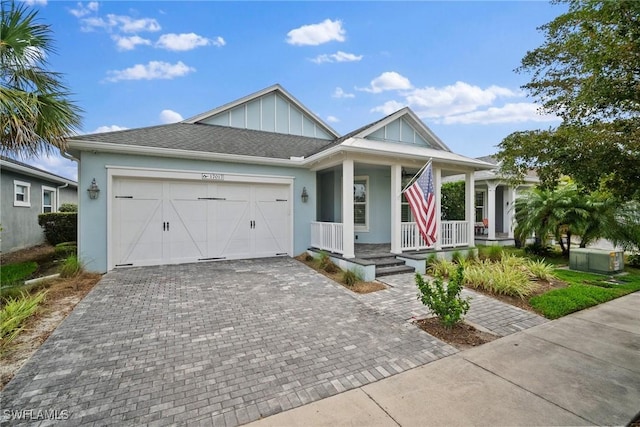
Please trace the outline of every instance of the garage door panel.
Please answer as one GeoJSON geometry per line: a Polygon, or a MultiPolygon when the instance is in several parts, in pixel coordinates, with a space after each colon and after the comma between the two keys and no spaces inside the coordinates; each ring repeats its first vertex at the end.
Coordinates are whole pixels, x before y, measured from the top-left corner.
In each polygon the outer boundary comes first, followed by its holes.
{"type": "Polygon", "coordinates": [[[216,214],[215,218],[216,236],[216,246],[215,257],[236,258],[244,254],[248,254],[251,250],[250,237],[250,206],[249,201],[220,200],[216,204],[216,214]]]}
{"type": "Polygon", "coordinates": [[[146,265],[154,264],[162,261],[162,200],[155,200],[119,199],[115,205],[116,215],[119,219],[118,225],[115,229],[119,243],[116,247],[115,264],[120,265],[140,262],[146,265]]]}
{"type": "Polygon", "coordinates": [[[114,265],[153,265],[188,262],[211,259],[239,259],[291,253],[291,222],[290,187],[286,185],[247,183],[172,181],[165,180],[116,178],[113,185],[115,198],[112,204],[113,213],[112,250],[114,265]]]}

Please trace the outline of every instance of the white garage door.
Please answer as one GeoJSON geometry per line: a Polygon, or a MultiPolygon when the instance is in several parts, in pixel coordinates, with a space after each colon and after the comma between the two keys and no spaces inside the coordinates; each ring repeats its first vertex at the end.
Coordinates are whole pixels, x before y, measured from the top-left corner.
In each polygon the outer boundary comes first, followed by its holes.
{"type": "Polygon", "coordinates": [[[291,241],[291,213],[289,185],[273,184],[219,183],[188,181],[174,181],[133,178],[116,178],[113,185],[112,200],[112,261],[113,267],[170,264],[223,259],[253,258],[292,254],[291,241]]]}

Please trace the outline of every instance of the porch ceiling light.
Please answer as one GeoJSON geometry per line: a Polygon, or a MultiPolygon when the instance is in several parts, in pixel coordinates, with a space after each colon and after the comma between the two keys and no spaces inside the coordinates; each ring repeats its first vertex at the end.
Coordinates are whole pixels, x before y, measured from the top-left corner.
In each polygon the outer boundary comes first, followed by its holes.
{"type": "Polygon", "coordinates": [[[97,199],[99,195],[100,190],[96,182],[95,178],[94,177],[87,191],[90,199],[97,199]]]}
{"type": "Polygon", "coordinates": [[[306,187],[303,187],[303,189],[301,195],[301,199],[303,203],[306,203],[308,200],[309,196],[307,192],[306,187]]]}

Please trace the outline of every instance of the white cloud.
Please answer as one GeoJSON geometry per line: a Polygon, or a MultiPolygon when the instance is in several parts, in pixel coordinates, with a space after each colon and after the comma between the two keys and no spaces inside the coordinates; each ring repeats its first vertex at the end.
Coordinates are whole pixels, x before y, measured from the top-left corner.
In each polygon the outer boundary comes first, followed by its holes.
{"type": "Polygon", "coordinates": [[[440,122],[444,124],[486,124],[509,123],[516,123],[533,121],[534,122],[548,122],[561,120],[557,116],[539,113],[539,105],[532,103],[508,103],[501,107],[492,107],[482,110],[444,117],[440,122]]]}
{"type": "Polygon", "coordinates": [[[23,2],[29,6],[40,5],[45,6],[43,5],[47,5],[47,0],[23,0],[23,2]]]}
{"type": "Polygon", "coordinates": [[[493,85],[485,89],[459,81],[454,84],[442,87],[430,87],[418,88],[405,95],[407,103],[422,117],[431,117],[435,118],[452,115],[465,113],[474,111],[481,107],[491,106],[498,98],[513,97],[518,97],[518,93],[506,88],[493,85]]]}
{"type": "Polygon", "coordinates": [[[115,35],[112,38],[116,43],[117,48],[120,50],[133,50],[138,45],[151,45],[151,41],[143,38],[139,36],[135,36],[125,37],[115,35]]]}
{"type": "Polygon", "coordinates": [[[186,51],[194,49],[201,46],[205,46],[213,44],[220,46],[224,46],[224,40],[220,37],[214,41],[196,34],[194,33],[188,33],[178,34],[171,33],[167,34],[163,34],[157,41],[156,46],[157,47],[173,51],[186,51]]]}
{"type": "Polygon", "coordinates": [[[323,54],[311,59],[311,61],[319,64],[329,62],[329,63],[336,62],[349,62],[360,61],[363,57],[363,55],[357,55],[340,51],[333,54],[323,54]]]}
{"type": "Polygon", "coordinates": [[[62,157],[60,154],[56,153],[48,156],[41,156],[34,159],[30,159],[25,162],[35,167],[53,174],[77,181],[77,163],[68,159],[62,157]]]}
{"type": "Polygon", "coordinates": [[[180,77],[192,72],[196,71],[195,68],[188,66],[181,61],[174,64],[160,61],[151,61],[147,64],[137,64],[132,67],[122,70],[112,70],[108,71],[109,77],[106,78],[106,81],[115,82],[122,80],[144,80],[167,79],[172,79],[176,77],[180,77]]]}
{"type": "Polygon", "coordinates": [[[167,124],[179,122],[183,120],[183,116],[178,113],[172,110],[167,109],[163,110],[162,110],[159,116],[160,120],[163,124],[167,124]]]}
{"type": "Polygon", "coordinates": [[[345,41],[346,30],[342,29],[342,21],[338,20],[334,21],[327,19],[320,23],[302,26],[288,32],[286,42],[293,45],[303,46],[304,45],[310,45],[314,46],[326,43],[332,41],[337,41],[341,42],[345,41]]]}
{"type": "Polygon", "coordinates": [[[332,97],[337,98],[354,98],[355,96],[354,94],[345,92],[344,91],[341,87],[336,87],[336,88],[333,94],[332,93],[332,97]]]}
{"type": "Polygon", "coordinates": [[[90,133],[102,133],[119,131],[123,130],[127,130],[129,128],[119,126],[117,125],[102,125],[104,126],[100,126],[97,128],[92,132],[90,133]]]}
{"type": "Polygon", "coordinates": [[[218,47],[221,47],[226,45],[226,41],[220,35],[213,40],[212,41],[213,44],[218,47]]]}
{"type": "Polygon", "coordinates": [[[356,89],[372,93],[378,93],[391,90],[404,90],[411,89],[412,86],[408,78],[405,77],[396,72],[385,72],[371,81],[369,87],[365,88],[356,88],[356,89]]]}
{"type": "Polygon", "coordinates": [[[151,32],[159,31],[161,28],[160,24],[154,18],[145,18],[135,19],[131,17],[123,15],[107,14],[106,19],[99,17],[83,18],[81,21],[83,25],[81,29],[84,31],[92,31],[98,28],[102,28],[109,31],[109,30],[116,29],[121,32],[126,33],[151,32]]]}
{"type": "Polygon", "coordinates": [[[77,3],[77,9],[70,9],[69,11],[74,17],[80,18],[98,11],[99,6],[98,2],[92,1],[94,2],[89,2],[86,6],[80,2],[77,3]]]}
{"type": "Polygon", "coordinates": [[[393,113],[407,106],[407,105],[397,101],[386,101],[383,105],[374,108],[369,111],[374,112],[382,112],[385,116],[393,113]]]}
{"type": "Polygon", "coordinates": [[[336,123],[341,121],[336,117],[331,115],[328,115],[326,120],[330,123],[336,123]]]}

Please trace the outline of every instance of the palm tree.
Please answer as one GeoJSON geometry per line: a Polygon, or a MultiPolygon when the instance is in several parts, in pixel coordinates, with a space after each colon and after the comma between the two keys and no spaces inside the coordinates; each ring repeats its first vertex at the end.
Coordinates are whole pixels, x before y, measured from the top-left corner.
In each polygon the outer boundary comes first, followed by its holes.
{"type": "Polygon", "coordinates": [[[80,125],[81,109],[69,100],[70,93],[62,81],[59,73],[46,70],[47,57],[53,51],[50,26],[36,22],[37,11],[30,11],[25,5],[2,0],[0,16],[0,123],[2,131],[0,135],[0,154],[11,154],[25,158],[51,153],[54,148],[64,149],[66,145],[66,137],[74,133],[80,125]]]}

